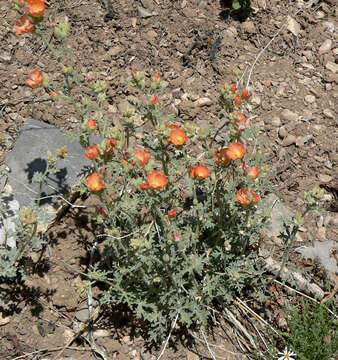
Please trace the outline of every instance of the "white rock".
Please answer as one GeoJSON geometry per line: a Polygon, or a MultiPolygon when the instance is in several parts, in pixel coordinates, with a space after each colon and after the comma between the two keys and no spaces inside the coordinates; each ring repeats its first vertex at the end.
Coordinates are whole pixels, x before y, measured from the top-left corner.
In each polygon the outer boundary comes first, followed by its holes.
{"type": "Polygon", "coordinates": [[[324,109],[323,112],[324,115],[329,118],[333,119],[334,117],[334,115],[332,111],[330,110],[332,109],[324,109]]]}
{"type": "Polygon", "coordinates": [[[204,97],[202,98],[200,98],[195,101],[194,104],[201,107],[206,106],[210,106],[212,104],[212,100],[210,98],[204,97]]]}
{"type": "Polygon", "coordinates": [[[305,102],[309,104],[310,104],[314,103],[316,99],[314,95],[306,95],[304,98],[305,102]]]}
{"type": "Polygon", "coordinates": [[[327,69],[333,72],[333,73],[337,73],[338,71],[338,64],[336,64],[332,62],[328,61],[330,62],[327,62],[325,66],[326,68],[327,69]]]}
{"type": "Polygon", "coordinates": [[[299,33],[301,29],[300,24],[295,20],[292,17],[288,16],[287,21],[287,28],[290,32],[296,36],[298,36],[299,33]]]}
{"type": "Polygon", "coordinates": [[[319,46],[318,53],[321,55],[327,53],[331,48],[332,44],[332,40],[330,39],[326,39],[320,47],[319,46]]]}
{"type": "Polygon", "coordinates": [[[5,192],[3,196],[0,199],[0,201],[5,210],[5,211],[0,218],[0,245],[5,243],[11,248],[16,248],[16,239],[15,235],[13,236],[8,236],[8,232],[15,232],[16,228],[15,221],[16,223],[17,213],[19,210],[20,206],[18,201],[14,199],[13,194],[5,192]]]}

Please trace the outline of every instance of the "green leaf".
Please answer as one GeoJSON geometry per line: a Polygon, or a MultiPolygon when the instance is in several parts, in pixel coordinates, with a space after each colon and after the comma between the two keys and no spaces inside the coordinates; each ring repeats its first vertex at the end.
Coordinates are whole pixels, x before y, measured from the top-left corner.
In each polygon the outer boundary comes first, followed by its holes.
{"type": "Polygon", "coordinates": [[[232,4],[233,9],[235,10],[239,10],[241,8],[241,4],[240,4],[239,0],[234,0],[232,4]]]}

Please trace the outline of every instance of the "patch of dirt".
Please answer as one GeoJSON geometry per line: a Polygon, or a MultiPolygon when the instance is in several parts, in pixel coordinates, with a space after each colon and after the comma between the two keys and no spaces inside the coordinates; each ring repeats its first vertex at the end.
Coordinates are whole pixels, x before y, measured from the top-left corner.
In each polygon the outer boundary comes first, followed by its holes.
{"type": "MultiPolygon", "coordinates": [[[[272,171],[276,194],[295,211],[303,206],[302,193],[318,184],[324,186],[328,213],[322,218],[312,215],[308,217],[294,247],[309,245],[315,240],[337,240],[337,154],[338,34],[337,11],[333,1],[312,1],[313,5],[307,8],[303,1],[270,0],[252,0],[252,10],[247,17],[239,20],[227,15],[217,1],[122,0],[113,4],[116,17],[105,22],[105,9],[99,1],[83,2],[49,0],[44,23],[48,40],[52,38],[52,24],[67,18],[71,25],[71,33],[67,43],[72,52],[82,79],[105,79],[108,83],[107,101],[105,107],[106,115],[111,122],[118,122],[121,117],[119,106],[133,95],[126,90],[125,84],[131,69],[146,70],[149,76],[159,72],[168,85],[168,93],[162,100],[165,110],[177,114],[177,121],[190,121],[199,126],[215,126],[219,122],[217,102],[219,88],[226,82],[236,82],[234,72],[237,67],[245,73],[238,87],[245,88],[249,77],[249,88],[253,95],[247,110],[252,124],[259,128],[267,164],[272,171]],[[300,25],[296,36],[287,27],[288,15],[300,25]],[[213,101],[200,107],[197,101],[203,97],[213,101]],[[139,6],[144,8],[151,16],[141,18],[139,6]]],[[[84,212],[74,209],[49,234],[49,245],[44,254],[45,262],[37,268],[35,274],[13,288],[12,296],[18,301],[2,305],[3,314],[10,317],[10,322],[0,327],[0,359],[11,359],[26,353],[25,359],[33,358],[36,350],[49,349],[41,358],[52,359],[58,352],[49,350],[62,347],[73,335],[80,323],[74,314],[83,307],[87,298],[81,291],[93,240],[93,226],[90,222],[90,210],[84,212]]],[[[39,67],[57,83],[61,83],[61,65],[52,59],[47,49],[32,34],[17,36],[12,29],[18,14],[6,4],[2,4],[2,21],[0,25],[0,76],[2,80],[0,91],[0,161],[5,164],[5,158],[26,118],[31,117],[67,129],[76,128],[77,122],[73,108],[64,102],[53,103],[43,88],[31,89],[24,85],[29,73],[39,67]]],[[[161,349],[147,349],[145,339],[139,334],[133,335],[128,314],[121,311],[121,317],[114,324],[102,326],[106,333],[101,333],[96,342],[99,349],[105,348],[109,359],[155,359],[161,349]]],[[[182,340],[166,350],[163,359],[206,359],[212,356],[204,344],[199,357],[187,349],[184,337],[174,334],[174,338],[182,340]]],[[[227,351],[218,349],[217,356],[232,359],[241,359],[220,325],[218,334],[206,334],[210,342],[225,347],[227,351]]],[[[61,356],[70,356],[74,359],[95,359],[89,347],[80,336],[61,356]]],[[[282,244],[270,244],[276,257],[282,256],[282,244]]],[[[100,293],[96,288],[94,298],[100,293]]],[[[293,261],[300,261],[295,255],[293,261]]]]}

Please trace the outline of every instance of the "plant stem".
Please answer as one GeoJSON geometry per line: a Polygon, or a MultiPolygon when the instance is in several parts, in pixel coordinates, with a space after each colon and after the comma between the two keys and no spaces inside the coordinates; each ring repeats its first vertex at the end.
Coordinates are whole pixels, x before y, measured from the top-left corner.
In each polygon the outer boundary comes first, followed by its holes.
{"type": "MultiPolygon", "coordinates": [[[[294,244],[296,237],[296,235],[299,229],[299,225],[294,224],[289,239],[288,243],[287,248],[283,256],[282,263],[280,268],[278,272],[275,276],[275,279],[277,279],[281,274],[288,260],[290,251],[294,244]]],[[[307,213],[307,212],[311,209],[307,208],[302,215],[303,219],[307,213]]]]}

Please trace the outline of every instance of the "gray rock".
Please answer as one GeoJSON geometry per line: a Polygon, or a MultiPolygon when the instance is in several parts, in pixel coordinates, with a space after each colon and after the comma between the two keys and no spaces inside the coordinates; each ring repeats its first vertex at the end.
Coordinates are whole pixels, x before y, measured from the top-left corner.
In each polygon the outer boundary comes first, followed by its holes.
{"type": "MultiPolygon", "coordinates": [[[[32,202],[37,200],[39,184],[32,182],[34,173],[38,172],[43,173],[46,168],[46,151],[50,150],[54,157],[56,149],[65,146],[68,148],[68,158],[59,160],[56,166],[57,172],[48,176],[46,183],[42,188],[42,197],[48,197],[40,201],[40,206],[56,205],[60,195],[65,196],[71,188],[89,168],[91,162],[84,157],[84,150],[81,145],[76,142],[71,142],[60,130],[53,126],[33,119],[27,119],[15,144],[12,151],[7,154],[7,163],[11,171],[9,175],[9,184],[11,185],[15,199],[19,202],[20,206],[29,206],[32,202]]],[[[101,142],[100,138],[96,136],[92,136],[90,142],[91,144],[101,142]]]]}
{"type": "Polygon", "coordinates": [[[274,194],[269,194],[268,199],[273,205],[271,212],[270,219],[271,225],[270,223],[270,228],[265,231],[268,236],[273,237],[277,237],[284,232],[284,228],[283,223],[291,220],[293,216],[293,212],[283,204],[279,198],[274,194]]]}
{"type": "Polygon", "coordinates": [[[333,252],[338,250],[338,246],[337,242],[332,240],[328,241],[324,241],[322,242],[318,241],[314,241],[313,246],[309,247],[304,246],[295,250],[299,253],[305,258],[309,258],[319,261],[323,265],[331,279],[334,281],[336,281],[334,274],[338,272],[338,267],[335,258],[331,255],[333,252]]]}
{"type": "Polygon", "coordinates": [[[145,9],[141,7],[139,7],[137,8],[138,12],[138,15],[143,18],[148,18],[153,16],[153,14],[149,12],[145,9]]]}

